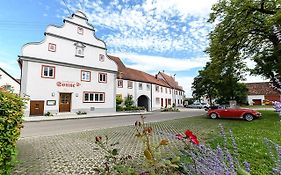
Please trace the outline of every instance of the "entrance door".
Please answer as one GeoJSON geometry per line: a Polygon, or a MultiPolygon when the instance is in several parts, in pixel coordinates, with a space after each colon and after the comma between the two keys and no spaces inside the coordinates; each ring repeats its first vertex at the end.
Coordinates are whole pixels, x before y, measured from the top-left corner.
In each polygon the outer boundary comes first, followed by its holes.
{"type": "Polygon", "coordinates": [[[44,110],[44,101],[30,101],[30,115],[33,116],[43,116],[44,110]]]}
{"type": "Polygon", "coordinates": [[[71,93],[60,93],[59,108],[59,112],[70,112],[71,106],[71,93]]]}
{"type": "Polygon", "coordinates": [[[163,98],[161,98],[161,107],[163,107],[163,98]]]}

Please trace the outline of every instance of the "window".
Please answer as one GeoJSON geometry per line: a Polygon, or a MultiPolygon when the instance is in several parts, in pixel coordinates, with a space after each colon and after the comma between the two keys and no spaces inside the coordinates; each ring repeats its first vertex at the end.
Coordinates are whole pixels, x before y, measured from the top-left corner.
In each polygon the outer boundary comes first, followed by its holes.
{"type": "Polygon", "coordinates": [[[146,86],[148,91],[150,90],[150,84],[146,84],[148,85],[146,86]]]}
{"type": "Polygon", "coordinates": [[[105,93],[103,92],[84,92],[84,96],[83,94],[84,97],[83,102],[86,103],[104,103],[105,101],[105,93]]]}
{"type": "Polygon", "coordinates": [[[161,94],[163,91],[163,87],[161,87],[161,94]]]}
{"type": "Polygon", "coordinates": [[[169,89],[169,93],[171,94],[171,89],[169,89]]]}
{"type": "Polygon", "coordinates": [[[167,90],[167,86],[165,89],[165,93],[169,92],[167,90]]]}
{"type": "Polygon", "coordinates": [[[156,104],[160,104],[160,98],[156,98],[156,104]]]}
{"type": "Polygon", "coordinates": [[[105,73],[99,73],[99,80],[98,78],[99,82],[100,83],[107,83],[107,74],[105,73]]]}
{"type": "Polygon", "coordinates": [[[105,58],[106,57],[102,54],[99,54],[99,60],[100,62],[104,62],[105,58]]]}
{"type": "Polygon", "coordinates": [[[50,66],[42,65],[41,76],[43,78],[53,78],[54,80],[55,76],[55,67],[54,66],[50,66]]]}
{"type": "Polygon", "coordinates": [[[171,99],[168,99],[168,105],[171,105],[171,99]]]}
{"type": "Polygon", "coordinates": [[[118,88],[123,88],[123,80],[119,80],[117,81],[118,85],[118,88]]]}
{"type": "Polygon", "coordinates": [[[133,88],[133,82],[132,81],[128,81],[128,88],[131,89],[133,88]]]}
{"type": "Polygon", "coordinates": [[[78,34],[83,35],[84,30],[83,29],[82,27],[78,26],[77,31],[78,34]]]}
{"type": "Polygon", "coordinates": [[[178,104],[180,104],[180,100],[178,98],[178,104]]]}
{"type": "Polygon", "coordinates": [[[157,84],[155,87],[155,91],[158,92],[159,92],[159,86],[157,84]]]}
{"type": "Polygon", "coordinates": [[[76,47],[76,51],[75,56],[80,57],[84,57],[84,49],[86,46],[84,44],[80,43],[76,43],[74,44],[76,47]]]}
{"type": "Polygon", "coordinates": [[[56,52],[56,44],[50,43],[48,45],[48,51],[55,52],[56,52]]]}
{"type": "Polygon", "coordinates": [[[81,70],[81,81],[83,81],[90,82],[91,80],[91,73],[92,72],[88,71],[81,70]]]}
{"type": "Polygon", "coordinates": [[[0,79],[2,79],[2,75],[0,73],[0,79]]]}
{"type": "Polygon", "coordinates": [[[143,88],[142,83],[139,83],[139,90],[142,90],[143,88]]]}

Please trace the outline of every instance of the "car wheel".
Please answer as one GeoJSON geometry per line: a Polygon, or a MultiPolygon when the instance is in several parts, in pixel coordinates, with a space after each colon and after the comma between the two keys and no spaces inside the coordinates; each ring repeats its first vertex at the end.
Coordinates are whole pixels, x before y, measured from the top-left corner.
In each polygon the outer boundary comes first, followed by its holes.
{"type": "Polygon", "coordinates": [[[244,117],[245,120],[248,121],[252,121],[254,118],[254,116],[250,114],[246,114],[244,117]]]}
{"type": "Polygon", "coordinates": [[[211,119],[216,119],[217,118],[217,114],[215,113],[211,113],[210,116],[211,119]]]}

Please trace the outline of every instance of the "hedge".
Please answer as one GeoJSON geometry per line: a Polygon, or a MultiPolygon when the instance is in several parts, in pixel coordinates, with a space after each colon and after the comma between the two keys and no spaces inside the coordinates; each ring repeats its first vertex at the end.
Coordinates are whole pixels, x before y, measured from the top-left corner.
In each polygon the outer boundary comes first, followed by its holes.
{"type": "Polygon", "coordinates": [[[23,112],[24,106],[25,104],[23,99],[17,95],[9,92],[2,89],[0,89],[0,174],[2,175],[6,175],[10,174],[12,169],[15,164],[16,160],[16,143],[20,135],[20,131],[23,126],[22,121],[23,123],[23,112]]]}

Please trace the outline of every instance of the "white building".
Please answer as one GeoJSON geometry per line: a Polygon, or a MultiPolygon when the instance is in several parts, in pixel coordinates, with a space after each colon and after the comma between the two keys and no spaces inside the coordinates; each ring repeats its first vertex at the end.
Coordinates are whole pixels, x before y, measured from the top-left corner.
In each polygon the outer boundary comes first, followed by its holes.
{"type": "Polygon", "coordinates": [[[63,27],[50,26],[46,29],[45,38],[42,42],[34,43],[29,43],[23,46],[21,55],[19,57],[19,62],[21,69],[21,95],[29,98],[30,100],[25,113],[26,116],[33,115],[43,115],[48,112],[52,113],[73,112],[111,112],[115,111],[116,95],[120,95],[124,98],[132,94],[136,106],[143,106],[149,111],[172,106],[174,104],[178,106],[183,106],[184,91],[178,84],[173,77],[166,75],[163,71],[154,76],[138,70],[127,68],[118,57],[108,56],[106,52],[106,47],[105,43],[95,37],[93,27],[87,22],[88,20],[82,12],[78,11],[70,17],[65,19],[63,27]]]}
{"type": "Polygon", "coordinates": [[[19,94],[20,90],[20,80],[15,79],[15,78],[8,73],[3,69],[0,66],[0,87],[2,87],[4,89],[9,90],[15,93],[19,94]]]}
{"type": "Polygon", "coordinates": [[[121,96],[124,100],[130,94],[133,98],[135,105],[145,107],[148,111],[155,110],[167,107],[172,107],[173,103],[177,106],[183,106],[184,92],[181,86],[179,86],[174,77],[167,75],[163,72],[159,72],[156,76],[153,76],[144,72],[126,67],[118,57],[112,56],[108,56],[117,63],[118,67],[117,88],[116,92],[118,96],[121,96]]]}
{"type": "Polygon", "coordinates": [[[19,57],[19,61],[21,68],[21,95],[26,96],[30,98],[30,103],[27,107],[26,111],[26,115],[42,115],[47,112],[55,113],[64,112],[75,112],[79,111],[86,112],[110,112],[115,111],[116,83],[117,66],[114,61],[108,58],[106,51],[106,46],[104,42],[96,38],[94,34],[94,29],[89,23],[84,13],[78,11],[64,20],[64,25],[60,27],[51,25],[46,29],[44,41],[34,43],[29,43],[23,46],[21,55],[19,57]]]}

